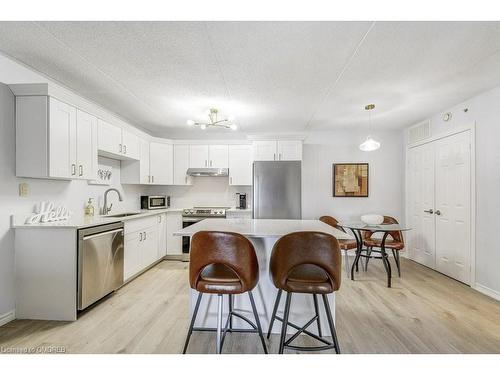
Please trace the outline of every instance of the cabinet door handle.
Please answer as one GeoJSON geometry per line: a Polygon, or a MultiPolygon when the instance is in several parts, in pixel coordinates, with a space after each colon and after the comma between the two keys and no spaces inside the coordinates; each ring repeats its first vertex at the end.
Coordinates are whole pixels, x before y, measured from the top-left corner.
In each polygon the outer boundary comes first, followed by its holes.
{"type": "Polygon", "coordinates": [[[126,145],[123,145],[124,154],[127,154],[127,149],[126,145]]]}
{"type": "Polygon", "coordinates": [[[147,232],[144,232],[144,240],[148,239],[147,238],[147,232]]]}
{"type": "Polygon", "coordinates": [[[81,165],[79,165],[79,175],[80,177],[83,176],[83,166],[81,165]]]}
{"type": "Polygon", "coordinates": [[[148,175],[148,183],[152,182],[151,181],[151,177],[152,176],[148,175]]]}
{"type": "Polygon", "coordinates": [[[143,234],[144,233],[140,232],[140,242],[142,242],[143,238],[143,234]]]}
{"type": "Polygon", "coordinates": [[[276,155],[277,154],[273,153],[273,160],[276,160],[276,155]]]}
{"type": "Polygon", "coordinates": [[[119,144],[119,153],[122,153],[122,144],[119,144]]]}
{"type": "Polygon", "coordinates": [[[205,168],[207,165],[207,160],[205,160],[205,168]]]}
{"type": "Polygon", "coordinates": [[[436,215],[440,216],[441,214],[440,210],[436,210],[435,213],[436,215]]]}
{"type": "Polygon", "coordinates": [[[210,160],[210,166],[212,166],[212,160],[210,160]]]}
{"type": "Polygon", "coordinates": [[[433,212],[433,209],[428,209],[430,210],[424,210],[425,213],[433,214],[434,210],[433,212]]]}
{"type": "Polygon", "coordinates": [[[151,182],[154,183],[154,175],[152,175],[151,178],[151,182]]]}
{"type": "Polygon", "coordinates": [[[76,173],[76,164],[71,164],[71,175],[73,175],[73,177],[76,173]]]}

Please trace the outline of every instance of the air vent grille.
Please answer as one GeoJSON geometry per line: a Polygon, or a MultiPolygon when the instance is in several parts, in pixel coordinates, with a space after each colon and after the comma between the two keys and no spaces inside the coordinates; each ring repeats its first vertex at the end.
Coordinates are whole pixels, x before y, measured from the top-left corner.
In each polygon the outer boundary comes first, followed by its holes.
{"type": "Polygon", "coordinates": [[[408,131],[408,144],[413,144],[426,139],[430,137],[431,136],[430,125],[430,120],[426,120],[426,121],[420,123],[409,128],[408,131]]]}

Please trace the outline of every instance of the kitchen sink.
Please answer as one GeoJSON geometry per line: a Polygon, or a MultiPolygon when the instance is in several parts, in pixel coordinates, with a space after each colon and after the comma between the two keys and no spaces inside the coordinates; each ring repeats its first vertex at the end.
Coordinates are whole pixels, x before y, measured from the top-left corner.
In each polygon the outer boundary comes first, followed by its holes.
{"type": "Polygon", "coordinates": [[[124,213],[114,214],[109,215],[105,215],[105,217],[109,217],[116,218],[126,217],[140,214],[140,212],[128,212],[124,213]]]}

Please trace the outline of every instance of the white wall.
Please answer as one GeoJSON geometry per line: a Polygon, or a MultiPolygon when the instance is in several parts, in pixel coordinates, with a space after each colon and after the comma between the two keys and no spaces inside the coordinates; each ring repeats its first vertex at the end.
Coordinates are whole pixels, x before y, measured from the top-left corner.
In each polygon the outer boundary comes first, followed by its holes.
{"type": "Polygon", "coordinates": [[[361,152],[358,147],[366,136],[366,132],[362,130],[341,130],[332,132],[318,132],[310,134],[304,143],[302,171],[303,175],[303,218],[308,219],[314,219],[324,215],[331,215],[340,220],[359,220],[360,215],[368,213],[374,213],[392,216],[403,223],[403,157],[404,153],[403,142],[403,133],[399,131],[387,131],[374,133],[373,137],[381,142],[381,149],[371,152],[361,152]],[[332,182],[332,163],[369,162],[369,198],[351,198],[333,197],[332,182]]]}
{"type": "Polygon", "coordinates": [[[475,122],[476,126],[475,136],[476,140],[476,284],[493,292],[500,297],[500,249],[498,245],[497,236],[500,222],[498,215],[500,211],[500,148],[498,140],[500,139],[500,86],[490,91],[481,94],[453,107],[434,115],[430,118],[433,135],[441,134],[449,131],[455,127],[461,127],[475,122]],[[444,112],[453,112],[451,121],[446,122],[441,119],[444,112]]]}
{"type": "Polygon", "coordinates": [[[196,206],[208,206],[233,207],[237,205],[237,198],[236,193],[248,193],[247,204],[251,207],[251,186],[230,186],[227,177],[194,177],[193,185],[187,186],[161,186],[148,188],[148,194],[163,194],[171,196],[171,206],[177,208],[190,208],[196,206]]]}

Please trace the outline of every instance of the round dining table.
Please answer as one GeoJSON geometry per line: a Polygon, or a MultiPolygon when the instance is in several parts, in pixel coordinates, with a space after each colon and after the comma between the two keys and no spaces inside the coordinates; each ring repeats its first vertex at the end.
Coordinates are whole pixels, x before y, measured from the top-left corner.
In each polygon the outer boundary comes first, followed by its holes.
{"type": "Polygon", "coordinates": [[[351,280],[354,280],[354,271],[359,269],[358,264],[361,257],[366,258],[366,263],[370,258],[382,259],[387,275],[387,286],[391,288],[391,267],[385,247],[386,240],[390,232],[401,231],[401,232],[411,230],[410,227],[403,226],[400,224],[384,224],[372,225],[361,222],[345,222],[337,224],[342,228],[351,230],[356,240],[357,245],[356,256],[351,268],[351,280]],[[380,245],[380,251],[363,249],[363,237],[362,233],[368,231],[374,233],[382,233],[382,237],[380,245]],[[380,257],[371,256],[371,252],[380,253],[380,257]],[[363,251],[367,253],[363,255],[363,251]]]}

